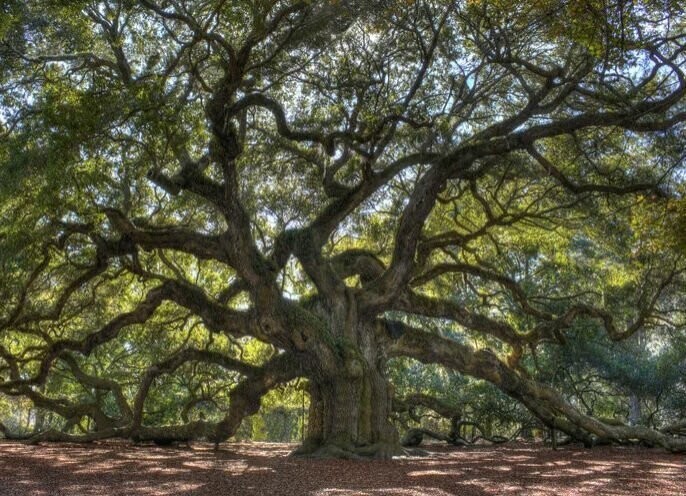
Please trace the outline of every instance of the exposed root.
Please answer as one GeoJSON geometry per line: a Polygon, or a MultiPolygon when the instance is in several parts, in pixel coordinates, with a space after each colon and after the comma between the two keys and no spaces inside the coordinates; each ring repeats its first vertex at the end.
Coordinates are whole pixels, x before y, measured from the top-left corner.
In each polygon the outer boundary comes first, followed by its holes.
{"type": "Polygon", "coordinates": [[[340,459],[363,460],[375,459],[376,460],[390,460],[396,457],[409,457],[428,456],[428,452],[420,449],[405,448],[396,443],[381,442],[372,445],[360,446],[357,447],[349,446],[342,447],[335,444],[313,445],[306,443],[301,446],[291,453],[291,456],[300,456],[308,458],[323,459],[340,459]]]}
{"type": "Polygon", "coordinates": [[[327,444],[315,447],[307,444],[304,444],[292,452],[290,456],[295,456],[316,459],[348,459],[361,460],[363,457],[355,453],[354,450],[341,447],[334,444],[327,444]]]}

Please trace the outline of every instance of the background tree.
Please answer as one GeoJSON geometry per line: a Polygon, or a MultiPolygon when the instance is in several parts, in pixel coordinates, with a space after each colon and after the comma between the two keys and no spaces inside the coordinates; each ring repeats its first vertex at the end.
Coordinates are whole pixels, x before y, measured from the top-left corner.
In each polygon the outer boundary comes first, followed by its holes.
{"type": "Polygon", "coordinates": [[[0,393],[27,399],[64,419],[65,432],[48,430],[34,439],[92,439],[119,436],[163,442],[203,437],[219,442],[235,435],[243,418],[256,412],[265,393],[299,378],[307,379],[309,398],[307,433],[301,452],[339,456],[390,456],[401,451],[392,417],[394,389],[389,382],[388,359],[404,357],[485,380],[527,407],[541,422],[585,443],[634,440],[682,451],[686,444],[674,431],[604,422],[590,415],[539,373],[540,363],[583,329],[617,343],[641,332],[647,342],[670,346],[671,335],[683,335],[683,252],[659,235],[677,222],[683,170],[685,16],[677,2],[575,2],[423,1],[407,2],[321,1],[108,0],[64,2],[5,2],[2,20],[1,129],[3,314],[0,323],[0,393]],[[211,416],[190,414],[204,404],[211,416]]]}

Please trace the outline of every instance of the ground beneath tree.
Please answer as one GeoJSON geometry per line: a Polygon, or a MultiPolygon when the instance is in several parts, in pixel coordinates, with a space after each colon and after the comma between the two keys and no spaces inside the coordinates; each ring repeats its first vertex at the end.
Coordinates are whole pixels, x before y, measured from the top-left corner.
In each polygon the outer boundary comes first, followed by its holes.
{"type": "Polygon", "coordinates": [[[293,445],[261,443],[224,444],[216,453],[208,444],[196,443],[191,449],[136,446],[121,442],[110,442],[87,445],[55,445],[29,446],[11,442],[0,442],[0,495],[180,495],[266,495],[359,496],[364,495],[443,496],[514,495],[539,496],[594,495],[638,495],[683,496],[686,492],[686,456],[640,448],[598,448],[591,450],[567,446],[555,452],[541,445],[521,444],[493,447],[452,448],[430,445],[430,457],[368,462],[329,460],[309,460],[287,457],[293,445]]]}

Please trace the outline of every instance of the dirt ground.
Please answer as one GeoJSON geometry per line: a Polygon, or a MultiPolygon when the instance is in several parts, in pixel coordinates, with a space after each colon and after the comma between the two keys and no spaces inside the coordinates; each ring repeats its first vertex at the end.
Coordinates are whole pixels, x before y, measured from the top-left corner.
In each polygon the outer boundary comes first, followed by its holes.
{"type": "Polygon", "coordinates": [[[398,459],[387,462],[308,460],[287,457],[293,445],[258,443],[225,444],[216,453],[209,445],[198,443],[189,448],[160,448],[113,442],[85,445],[55,445],[29,446],[11,442],[0,442],[0,495],[187,495],[266,495],[359,496],[363,495],[442,496],[450,495],[469,496],[493,495],[506,496],[628,495],[686,496],[686,456],[639,448],[596,448],[591,450],[575,447],[564,447],[557,451],[538,445],[516,444],[494,447],[449,448],[445,446],[429,446],[430,457],[398,459]]]}

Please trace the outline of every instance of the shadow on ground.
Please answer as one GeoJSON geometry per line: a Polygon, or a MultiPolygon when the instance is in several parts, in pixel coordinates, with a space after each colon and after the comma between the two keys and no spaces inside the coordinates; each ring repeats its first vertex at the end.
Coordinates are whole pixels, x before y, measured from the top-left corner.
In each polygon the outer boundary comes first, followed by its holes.
{"type": "Polygon", "coordinates": [[[121,442],[109,442],[86,445],[54,445],[30,446],[9,442],[0,442],[0,495],[180,495],[263,495],[360,496],[364,495],[439,496],[453,495],[468,496],[496,495],[501,496],[632,495],[683,496],[686,492],[686,456],[640,448],[598,448],[590,450],[568,446],[556,452],[539,445],[517,444],[494,447],[449,448],[444,446],[430,446],[430,457],[368,462],[296,459],[287,456],[293,445],[258,443],[225,444],[218,452],[203,443],[194,444],[191,449],[136,446],[121,442]]]}

